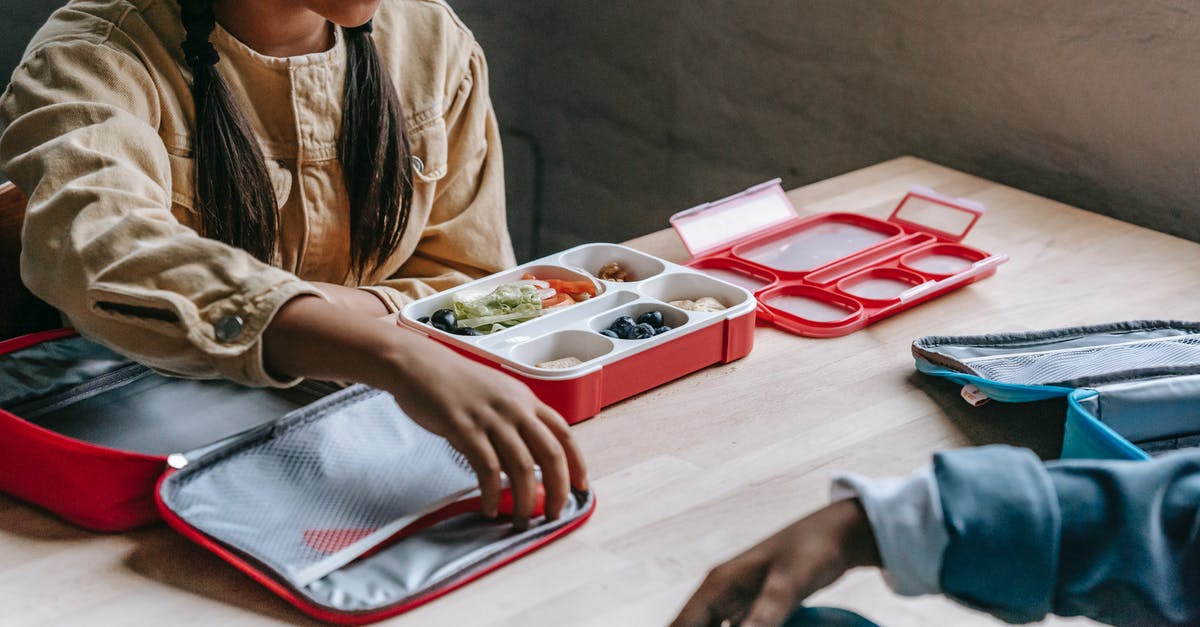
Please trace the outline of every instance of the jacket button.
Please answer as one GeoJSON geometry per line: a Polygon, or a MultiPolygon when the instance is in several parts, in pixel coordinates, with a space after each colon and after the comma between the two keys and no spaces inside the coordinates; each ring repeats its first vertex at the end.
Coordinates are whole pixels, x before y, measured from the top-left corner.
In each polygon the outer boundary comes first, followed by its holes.
{"type": "Polygon", "coordinates": [[[425,165],[423,161],[419,156],[413,155],[411,158],[411,163],[414,170],[418,173],[422,173],[424,169],[425,165]]]}
{"type": "Polygon", "coordinates": [[[234,315],[227,315],[220,318],[215,325],[215,335],[218,340],[224,342],[230,342],[235,340],[242,335],[244,328],[244,322],[241,317],[234,315]]]}

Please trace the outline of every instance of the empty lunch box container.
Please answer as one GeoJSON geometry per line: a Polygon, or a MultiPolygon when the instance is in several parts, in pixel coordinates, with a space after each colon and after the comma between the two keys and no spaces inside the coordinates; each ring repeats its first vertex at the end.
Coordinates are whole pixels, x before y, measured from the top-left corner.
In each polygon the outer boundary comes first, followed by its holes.
{"type": "Polygon", "coordinates": [[[960,243],[982,214],[983,207],[970,200],[950,198],[922,188],[908,192],[885,221],[853,213],[830,213],[800,217],[776,178],[729,197],[675,214],[670,221],[693,257],[688,266],[752,291],[758,302],[758,319],[797,334],[814,337],[833,337],[848,334],[881,319],[991,275],[1008,257],[990,254],[960,243]]]}

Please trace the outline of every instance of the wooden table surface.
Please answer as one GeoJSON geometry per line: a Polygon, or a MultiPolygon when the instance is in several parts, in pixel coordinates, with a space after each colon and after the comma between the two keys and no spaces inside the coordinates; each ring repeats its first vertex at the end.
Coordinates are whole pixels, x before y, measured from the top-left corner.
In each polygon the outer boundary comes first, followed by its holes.
{"type": "MultiPolygon", "coordinates": [[[[917,336],[1034,329],[1142,318],[1200,319],[1200,245],[1113,220],[913,158],[900,158],[790,192],[801,214],[851,210],[882,218],[912,184],[983,202],[989,209],[965,243],[1013,258],[995,276],[843,338],[816,340],[760,327],[754,351],[740,362],[708,369],[619,404],[574,428],[588,459],[600,506],[591,521],[576,533],[446,597],[385,624],[397,626],[618,626],[665,625],[709,568],[786,523],[826,503],[829,475],[838,469],[877,476],[907,473],[926,463],[934,450],[998,442],[1018,443],[1054,457],[1060,444],[1063,408],[1060,404],[966,406],[954,386],[915,375],[908,344],[917,336]]],[[[237,625],[309,622],[300,614],[224,564],[161,525],[134,533],[107,536],[84,532],[19,503],[0,497],[0,625],[237,625]]],[[[851,608],[885,626],[992,625],[998,622],[939,598],[903,599],[891,593],[876,570],[859,570],[817,596],[813,602],[851,608]]],[[[633,246],[678,262],[687,256],[673,232],[663,231],[632,241],[633,246]]],[[[1052,619],[1048,624],[1087,623],[1052,619]]]]}

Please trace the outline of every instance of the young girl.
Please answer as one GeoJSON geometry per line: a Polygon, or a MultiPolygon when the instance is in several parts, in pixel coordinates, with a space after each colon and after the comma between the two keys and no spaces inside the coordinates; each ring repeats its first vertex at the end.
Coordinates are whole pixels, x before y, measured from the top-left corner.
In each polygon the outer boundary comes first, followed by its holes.
{"type": "Polygon", "coordinates": [[[224,377],[250,385],[288,386],[305,377],[362,382],[389,391],[416,422],[446,439],[466,456],[478,474],[486,514],[496,515],[502,469],[513,483],[515,524],[524,528],[533,509],[540,466],[550,517],[561,510],[571,486],[586,489],[584,463],[563,419],[517,381],[380,319],[408,301],[514,264],[504,213],[501,152],[482,53],[469,32],[441,0],[103,0],[74,0],[54,14],[34,39],[1,102],[0,166],[29,197],[20,270],[29,290],[60,309],[81,333],[161,371],[185,377],[224,377]]]}

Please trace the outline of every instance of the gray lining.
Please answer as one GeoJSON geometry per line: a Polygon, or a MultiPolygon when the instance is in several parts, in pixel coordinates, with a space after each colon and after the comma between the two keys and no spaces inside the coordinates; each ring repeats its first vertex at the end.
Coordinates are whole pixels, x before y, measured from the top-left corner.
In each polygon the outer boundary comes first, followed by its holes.
{"type": "Polygon", "coordinates": [[[131,365],[131,361],[100,345],[75,336],[37,344],[12,353],[0,355],[0,407],[11,408],[33,400],[58,394],[69,388],[83,384],[131,365]]]}
{"type": "Polygon", "coordinates": [[[557,521],[547,524],[543,518],[534,519],[529,530],[516,534],[510,522],[502,519],[491,522],[479,514],[467,514],[450,519],[405,539],[371,556],[349,565],[305,587],[301,592],[313,602],[340,611],[367,611],[406,602],[411,599],[455,584],[493,567],[513,554],[570,524],[594,507],[593,494],[574,492],[557,521]]]}
{"type": "Polygon", "coordinates": [[[1200,373],[1200,323],[1173,321],[1132,321],[1023,333],[1012,333],[971,336],[931,336],[917,339],[911,348],[914,356],[949,369],[979,376],[1002,383],[1075,387],[1160,376],[1200,373]]]}
{"type": "Polygon", "coordinates": [[[342,612],[370,611],[398,604],[472,576],[588,513],[595,502],[591,494],[576,493],[557,522],[536,525],[523,533],[514,533],[510,523],[487,520],[477,513],[452,518],[349,563],[309,583],[303,573],[353,547],[354,541],[405,517],[424,512],[429,504],[476,484],[467,462],[442,439],[422,430],[406,416],[389,395],[357,385],[287,415],[270,428],[259,428],[237,437],[218,450],[188,453],[189,465],[165,479],[159,493],[164,504],[193,527],[248,557],[315,604],[342,612]]]}
{"type": "Polygon", "coordinates": [[[152,455],[163,455],[193,449],[274,420],[328,392],[317,384],[285,390],[249,388],[225,381],[180,379],[163,376],[86,339],[77,336],[44,343],[0,357],[0,407],[27,421],[70,438],[115,449],[152,455]]]}
{"type": "Polygon", "coordinates": [[[1095,387],[1098,394],[1084,404],[1097,419],[1137,445],[1153,444],[1152,448],[1160,449],[1172,444],[1177,447],[1191,440],[1191,436],[1200,434],[1200,375],[1150,379],[1095,387]]]}

